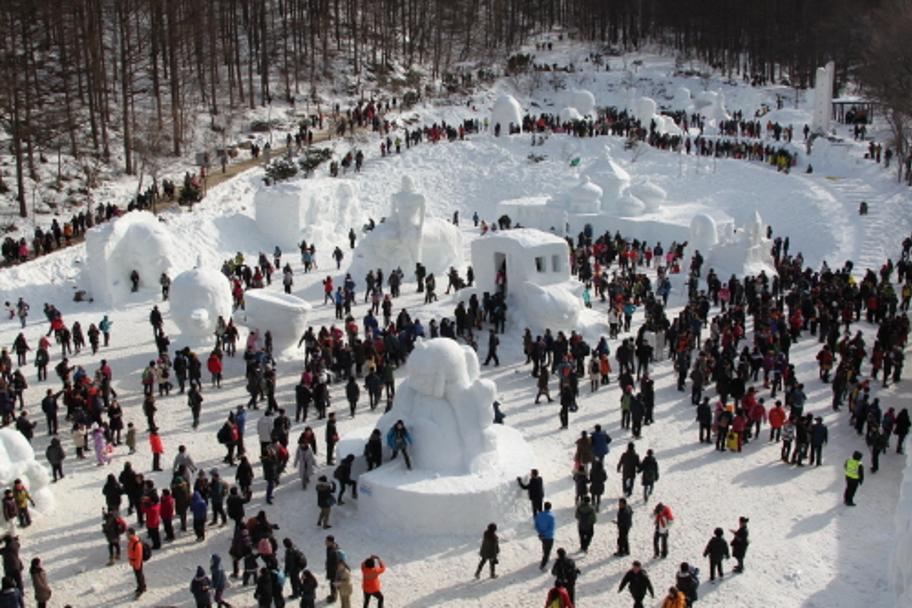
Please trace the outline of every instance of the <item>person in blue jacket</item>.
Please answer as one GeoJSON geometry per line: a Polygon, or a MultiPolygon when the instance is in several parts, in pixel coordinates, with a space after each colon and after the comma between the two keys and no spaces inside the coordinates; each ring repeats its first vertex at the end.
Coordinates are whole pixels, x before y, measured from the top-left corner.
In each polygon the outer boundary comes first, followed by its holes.
{"type": "Polygon", "coordinates": [[[386,439],[388,447],[392,450],[391,460],[395,459],[400,451],[401,451],[405,460],[407,468],[411,470],[411,463],[407,448],[412,443],[412,439],[402,420],[398,420],[390,429],[387,434],[386,439]]]}
{"type": "Polygon", "coordinates": [[[534,521],[534,526],[542,545],[542,558],[540,564],[540,570],[544,572],[550,559],[550,555],[554,542],[555,522],[555,518],[552,512],[552,506],[550,502],[544,502],[544,509],[535,516],[534,521]]]}
{"type": "Polygon", "coordinates": [[[593,454],[596,460],[603,462],[604,458],[610,451],[609,445],[613,439],[604,431],[602,429],[601,425],[596,424],[595,429],[590,435],[593,454]]]}
{"type": "Polygon", "coordinates": [[[205,530],[207,522],[208,508],[208,504],[199,491],[194,491],[191,499],[191,503],[190,507],[193,515],[193,527],[196,534],[197,542],[205,540],[205,530]]]}

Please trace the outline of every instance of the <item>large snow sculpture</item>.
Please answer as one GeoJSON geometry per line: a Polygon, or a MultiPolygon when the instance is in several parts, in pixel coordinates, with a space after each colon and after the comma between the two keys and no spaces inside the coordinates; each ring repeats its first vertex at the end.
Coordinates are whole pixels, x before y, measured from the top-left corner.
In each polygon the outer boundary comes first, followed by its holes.
{"type": "Polygon", "coordinates": [[[714,218],[708,214],[704,213],[698,213],[691,220],[689,244],[694,248],[704,253],[717,244],[719,240],[717,227],[714,218]]]}
{"type": "Polygon", "coordinates": [[[564,203],[566,210],[571,213],[598,213],[602,206],[601,202],[603,194],[602,189],[591,181],[588,176],[584,176],[576,186],[571,189],[565,194],[564,203]]]}
{"type": "Polygon", "coordinates": [[[572,107],[565,107],[560,110],[559,115],[559,119],[561,123],[570,123],[578,121],[583,120],[583,116],[576,108],[572,107]]]}
{"type": "Polygon", "coordinates": [[[495,101],[491,116],[491,127],[492,131],[499,123],[501,134],[507,134],[510,132],[510,125],[521,130],[523,113],[519,102],[513,97],[509,95],[503,95],[495,101]]]}
{"type": "Polygon", "coordinates": [[[159,291],[159,278],[163,272],[172,272],[177,254],[176,244],[168,228],[151,213],[144,211],[135,211],[86,231],[86,264],[84,272],[87,272],[92,298],[106,305],[116,305],[130,296],[132,286],[130,276],[134,269],[139,273],[139,290],[148,296],[159,291]]]}
{"type": "Polygon", "coordinates": [[[307,329],[307,320],[311,307],[306,301],[294,295],[262,289],[256,289],[245,292],[245,323],[251,332],[256,331],[262,340],[266,331],[270,331],[273,339],[273,355],[277,357],[282,356],[294,356],[299,339],[307,329]]]}
{"type": "MultiPolygon", "coordinates": [[[[775,265],[771,252],[772,242],[765,238],[765,228],[760,214],[755,211],[753,218],[743,227],[728,234],[715,233],[716,243],[711,243],[714,233],[706,219],[710,216],[703,217],[698,224],[697,220],[701,215],[695,216],[691,234],[691,246],[699,250],[704,257],[704,266],[714,269],[719,277],[756,275],[763,271],[770,277],[776,274],[775,265]]],[[[711,227],[717,226],[714,219],[711,227]]]]}
{"type": "Polygon", "coordinates": [[[646,205],[628,189],[621,195],[616,204],[616,212],[619,217],[638,217],[642,215],[646,212],[646,205]]]}
{"type": "Polygon", "coordinates": [[[659,211],[667,198],[667,193],[664,189],[647,179],[633,185],[630,189],[630,193],[644,203],[645,211],[650,213],[659,211]]]}
{"type": "Polygon", "coordinates": [[[574,91],[568,95],[568,106],[576,109],[582,116],[594,116],[596,104],[595,96],[589,91],[584,89],[574,91]]]}
{"type": "Polygon", "coordinates": [[[227,320],[232,311],[233,304],[230,285],[225,275],[215,269],[198,267],[180,274],[172,281],[170,296],[170,316],[180,330],[183,338],[204,339],[213,337],[220,316],[227,320]]]}
{"type": "MultiPolygon", "coordinates": [[[[471,244],[472,265],[476,275],[477,293],[504,291],[509,300],[509,306],[524,324],[536,329],[568,330],[579,328],[580,314],[584,309],[581,297],[582,284],[571,280],[569,268],[569,248],[567,242],[553,234],[534,229],[513,229],[475,239],[471,244]],[[503,273],[506,279],[500,284],[497,279],[498,273],[503,273]]],[[[460,290],[459,298],[467,300],[473,290],[460,290]]]]}
{"type": "Polygon", "coordinates": [[[723,92],[713,91],[702,91],[695,96],[693,103],[693,111],[705,117],[712,126],[717,126],[720,121],[728,120],[730,116],[725,108],[725,101],[723,92]]]}
{"type": "Polygon", "coordinates": [[[255,220],[260,231],[269,239],[270,245],[277,245],[285,251],[295,250],[302,239],[319,244],[323,241],[335,244],[334,235],[346,234],[350,227],[360,225],[361,218],[355,185],[346,180],[298,179],[261,187],[254,196],[255,220]]]}
{"type": "Polygon", "coordinates": [[[401,457],[359,477],[360,504],[371,517],[415,533],[464,533],[472,531],[479,521],[502,521],[520,516],[520,495],[515,486],[515,477],[527,473],[533,462],[531,449],[517,430],[493,423],[493,403],[496,397],[496,388],[492,381],[480,379],[478,358],[474,351],[449,339],[440,338],[418,342],[406,366],[407,376],[397,390],[392,410],[382,416],[377,425],[385,440],[390,429],[399,419],[404,422],[413,442],[409,448],[413,470],[407,470],[401,457]]]}
{"type": "Polygon", "coordinates": [[[354,259],[350,271],[354,277],[362,277],[370,269],[382,268],[387,273],[399,267],[407,273],[414,269],[416,263],[421,262],[431,273],[444,273],[452,266],[460,265],[462,261],[462,235],[456,226],[440,218],[426,218],[426,204],[424,196],[416,192],[410,176],[403,176],[401,191],[392,195],[390,212],[383,222],[378,224],[360,240],[354,253],[354,259]]]}
{"type": "Polygon", "coordinates": [[[630,174],[612,159],[606,146],[605,155],[597,159],[586,168],[585,175],[603,190],[601,212],[612,214],[617,211],[617,204],[624,190],[629,187],[631,180],[630,174]]]}
{"type": "Polygon", "coordinates": [[[31,445],[20,432],[9,428],[2,428],[0,432],[0,486],[10,489],[16,479],[21,479],[26,486],[35,501],[38,510],[45,513],[54,509],[55,504],[54,497],[49,486],[50,481],[46,468],[36,460],[34,451],[31,445]]]}
{"type": "Polygon", "coordinates": [[[835,74],[835,67],[834,62],[830,61],[823,67],[817,68],[815,76],[814,101],[812,111],[812,120],[811,131],[816,134],[825,134],[829,131],[832,112],[832,98],[835,74]]]}
{"type": "Polygon", "coordinates": [[[642,127],[648,130],[653,124],[656,132],[662,135],[666,134],[671,135],[681,135],[681,130],[670,117],[659,115],[657,103],[653,99],[646,97],[640,97],[632,102],[632,114],[640,123],[642,127]]]}

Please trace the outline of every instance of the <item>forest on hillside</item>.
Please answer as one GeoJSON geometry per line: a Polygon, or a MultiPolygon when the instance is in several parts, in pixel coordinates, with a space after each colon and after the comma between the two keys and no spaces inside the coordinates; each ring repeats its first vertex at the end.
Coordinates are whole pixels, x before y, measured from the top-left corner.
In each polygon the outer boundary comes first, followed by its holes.
{"type": "Polygon", "coordinates": [[[506,57],[539,34],[559,28],[569,36],[602,44],[605,52],[626,52],[651,44],[682,58],[701,60],[723,73],[804,87],[812,84],[814,69],[831,58],[837,63],[837,84],[865,73],[888,57],[900,63],[899,76],[883,72],[871,80],[871,94],[908,104],[911,74],[907,37],[912,31],[912,3],[908,0],[872,0],[863,3],[846,0],[756,0],[748,3],[731,0],[195,0],[4,0],[0,5],[0,126],[15,162],[16,184],[0,183],[0,189],[14,188],[25,216],[25,175],[36,179],[36,159],[49,153],[109,160],[118,145],[125,173],[135,174],[140,157],[184,154],[189,120],[201,109],[210,116],[213,128],[225,128],[217,117],[237,108],[253,108],[279,98],[290,102],[314,97],[317,85],[343,75],[384,83],[396,66],[415,78],[400,79],[400,85],[420,82],[421,73],[434,79],[446,77],[458,63],[484,57],[506,57]]]}

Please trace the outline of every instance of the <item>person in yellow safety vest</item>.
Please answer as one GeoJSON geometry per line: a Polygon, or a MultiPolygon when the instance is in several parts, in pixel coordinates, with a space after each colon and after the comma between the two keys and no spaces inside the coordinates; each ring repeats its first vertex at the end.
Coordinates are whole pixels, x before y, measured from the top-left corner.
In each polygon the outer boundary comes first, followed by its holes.
{"type": "Polygon", "coordinates": [[[862,452],[854,451],[852,457],[845,461],[844,468],[846,483],[846,488],[844,494],[844,504],[847,506],[855,506],[853,499],[858,486],[862,484],[864,479],[864,469],[861,462],[862,456],[862,452]]]}

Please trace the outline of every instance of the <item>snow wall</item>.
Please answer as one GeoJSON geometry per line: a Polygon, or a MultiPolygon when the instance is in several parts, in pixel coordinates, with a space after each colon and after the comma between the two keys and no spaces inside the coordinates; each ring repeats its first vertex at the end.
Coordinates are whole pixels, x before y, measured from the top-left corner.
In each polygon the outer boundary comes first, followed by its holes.
{"type": "Polygon", "coordinates": [[[904,473],[895,515],[894,550],[891,562],[891,578],[897,600],[896,607],[912,606],[912,459],[907,455],[904,473]]]}
{"type": "Polygon", "coordinates": [[[284,251],[295,251],[302,239],[322,245],[336,244],[339,235],[346,235],[351,227],[358,227],[363,223],[355,185],[347,180],[309,179],[296,179],[269,186],[264,186],[257,191],[254,198],[255,220],[261,232],[284,251]]]}

